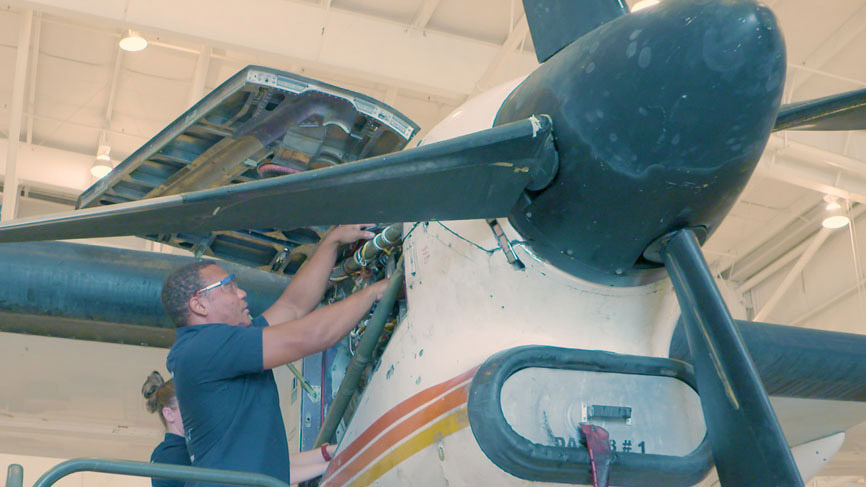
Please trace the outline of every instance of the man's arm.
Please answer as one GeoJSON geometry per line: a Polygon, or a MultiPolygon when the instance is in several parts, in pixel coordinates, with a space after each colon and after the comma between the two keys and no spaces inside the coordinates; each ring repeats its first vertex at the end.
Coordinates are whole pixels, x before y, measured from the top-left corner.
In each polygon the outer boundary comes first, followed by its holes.
{"type": "Polygon", "coordinates": [[[262,330],[263,352],[263,369],[271,369],[324,350],[332,346],[350,331],[369,310],[374,301],[380,299],[390,280],[383,279],[334,304],[317,309],[298,319],[267,327],[262,330]]]}
{"type": "Polygon", "coordinates": [[[325,236],[310,259],[300,268],[276,302],[263,313],[269,323],[279,323],[295,320],[305,316],[313,310],[321,300],[328,283],[329,278],[335,263],[337,252],[340,246],[361,239],[373,238],[374,234],[363,229],[367,225],[344,225],[336,227],[325,236]]]}

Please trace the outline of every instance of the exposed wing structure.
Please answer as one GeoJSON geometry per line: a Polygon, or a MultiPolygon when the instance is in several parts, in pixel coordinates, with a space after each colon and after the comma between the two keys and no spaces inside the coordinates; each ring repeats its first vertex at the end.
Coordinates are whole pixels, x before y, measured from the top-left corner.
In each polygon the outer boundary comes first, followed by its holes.
{"type": "Polygon", "coordinates": [[[576,39],[590,31],[616,18],[629,12],[628,6],[622,0],[582,0],[578,7],[574,3],[555,0],[523,0],[524,9],[535,49],[537,58],[540,63],[545,61],[576,39]]]}
{"type": "MultiPolygon", "coordinates": [[[[92,208],[220,187],[345,163],[395,152],[405,147],[419,127],[398,111],[371,97],[295,74],[258,66],[248,66],[217,87],[80,196],[77,208],[92,208]]],[[[193,251],[197,255],[206,255],[289,274],[296,270],[304,250],[296,247],[318,242],[319,230],[306,228],[274,228],[271,224],[256,228],[244,227],[243,231],[194,231],[193,227],[171,232],[160,229],[146,238],[193,251]]]]}
{"type": "Polygon", "coordinates": [[[783,105],[780,110],[774,127],[774,131],[790,129],[803,130],[835,131],[842,130],[866,130],[866,89],[862,89],[807,101],[783,105]]]}
{"type": "Polygon", "coordinates": [[[371,221],[414,221],[434,219],[473,219],[507,215],[524,189],[549,182],[555,172],[556,158],[549,119],[543,117],[529,119],[423,147],[323,169],[178,195],[166,196],[42,217],[16,220],[0,226],[0,242],[43,240],[177,232],[200,232],[281,226],[285,228],[371,221]]]}

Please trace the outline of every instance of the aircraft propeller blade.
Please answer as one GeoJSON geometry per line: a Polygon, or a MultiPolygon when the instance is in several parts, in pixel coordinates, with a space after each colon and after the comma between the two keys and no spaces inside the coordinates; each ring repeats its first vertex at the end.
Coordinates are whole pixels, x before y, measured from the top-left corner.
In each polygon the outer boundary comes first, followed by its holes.
{"type": "Polygon", "coordinates": [[[672,233],[662,242],[660,251],[676,292],[694,366],[698,392],[715,463],[722,486],[750,485],[773,486],[803,486],[803,481],[754,364],[702,256],[696,236],[689,228],[672,233]]]}
{"type": "Polygon", "coordinates": [[[474,219],[506,216],[525,189],[541,189],[552,180],[558,164],[549,117],[534,117],[430,145],[327,168],[218,188],[79,210],[61,214],[16,220],[0,225],[0,242],[96,237],[264,228],[280,228],[347,223],[420,221],[432,219],[474,219]]]}
{"type": "Polygon", "coordinates": [[[866,88],[807,101],[783,105],[778,114],[773,130],[775,131],[788,129],[832,131],[845,130],[866,130],[866,88]]]}
{"type": "Polygon", "coordinates": [[[620,16],[629,13],[628,6],[622,0],[582,0],[578,8],[571,2],[564,2],[560,0],[523,0],[524,10],[535,50],[538,63],[542,63],[576,39],[604,24],[620,16]]]}

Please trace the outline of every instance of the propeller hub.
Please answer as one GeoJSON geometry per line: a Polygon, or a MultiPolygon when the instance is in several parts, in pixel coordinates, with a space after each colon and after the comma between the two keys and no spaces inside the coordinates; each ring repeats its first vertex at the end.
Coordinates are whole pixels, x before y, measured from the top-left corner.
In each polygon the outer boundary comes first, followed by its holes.
{"type": "Polygon", "coordinates": [[[529,241],[537,253],[559,267],[586,280],[613,285],[632,285],[661,278],[660,263],[643,257],[645,249],[660,236],[684,227],[703,227],[710,235],[728,212],[745,185],[768,140],[779,107],[785,75],[785,47],[773,13],[751,0],[667,0],[654,8],[617,18],[576,40],[544,63],[509,96],[497,115],[495,126],[542,113],[551,116],[561,168],[552,183],[540,191],[527,191],[508,219],[529,241]]]}

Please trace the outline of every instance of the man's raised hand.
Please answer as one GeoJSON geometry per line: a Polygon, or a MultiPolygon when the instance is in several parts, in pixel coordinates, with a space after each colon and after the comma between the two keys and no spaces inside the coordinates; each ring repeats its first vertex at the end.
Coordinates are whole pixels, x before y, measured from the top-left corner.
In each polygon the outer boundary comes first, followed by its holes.
{"type": "Polygon", "coordinates": [[[333,242],[339,245],[352,243],[360,239],[368,240],[376,235],[372,232],[364,229],[374,226],[373,224],[355,224],[353,225],[343,225],[337,226],[330,230],[323,240],[326,241],[333,242]]]}

